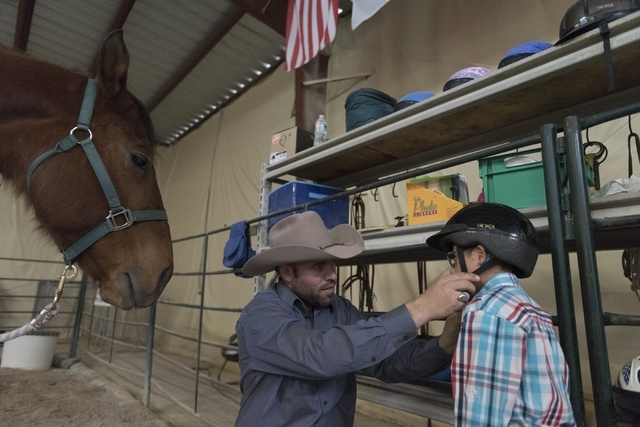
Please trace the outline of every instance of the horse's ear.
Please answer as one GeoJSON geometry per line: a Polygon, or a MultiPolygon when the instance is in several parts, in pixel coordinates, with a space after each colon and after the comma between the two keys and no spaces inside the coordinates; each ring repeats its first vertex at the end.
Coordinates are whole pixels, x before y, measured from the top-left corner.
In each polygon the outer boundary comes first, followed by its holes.
{"type": "Polygon", "coordinates": [[[93,65],[91,73],[98,79],[102,93],[108,98],[113,98],[126,91],[127,72],[129,64],[129,55],[123,40],[123,32],[121,29],[112,32],[107,35],[102,43],[100,52],[93,65]]]}

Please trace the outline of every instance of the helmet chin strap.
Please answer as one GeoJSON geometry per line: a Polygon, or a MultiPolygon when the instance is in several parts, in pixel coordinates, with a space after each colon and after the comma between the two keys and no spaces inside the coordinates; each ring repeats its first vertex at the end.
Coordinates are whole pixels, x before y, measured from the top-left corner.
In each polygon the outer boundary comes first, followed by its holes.
{"type": "MultiPolygon", "coordinates": [[[[482,264],[474,271],[471,273],[479,275],[490,268],[499,264],[487,253],[486,257],[482,264]]],[[[464,255],[464,248],[457,247],[457,259],[460,266],[461,272],[465,273],[467,272],[467,268],[464,255]]]]}

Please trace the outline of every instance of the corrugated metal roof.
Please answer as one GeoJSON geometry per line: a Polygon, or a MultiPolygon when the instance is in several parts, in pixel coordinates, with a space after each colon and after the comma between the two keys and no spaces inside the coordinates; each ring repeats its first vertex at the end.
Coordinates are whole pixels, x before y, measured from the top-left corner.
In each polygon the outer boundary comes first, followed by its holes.
{"type": "Polygon", "coordinates": [[[209,53],[192,70],[152,113],[152,118],[155,124],[158,135],[170,135],[177,138],[194,127],[200,121],[214,113],[233,98],[238,96],[270,68],[283,60],[284,54],[283,38],[250,16],[245,15],[209,53]]]}
{"type": "Polygon", "coordinates": [[[7,46],[12,46],[14,39],[15,28],[17,15],[17,0],[0,0],[0,44],[7,46]]]}
{"type": "MultiPolygon", "coordinates": [[[[262,10],[255,8],[266,3],[253,0],[194,0],[178,2],[174,0],[63,0],[50,1],[21,0],[0,0],[0,44],[13,47],[18,39],[28,37],[25,50],[28,54],[66,67],[87,70],[96,56],[102,40],[110,29],[122,27],[131,62],[128,75],[128,88],[149,107],[159,143],[171,144],[234,98],[239,96],[270,69],[284,60],[284,36],[263,22],[262,10]],[[25,16],[31,19],[30,27],[25,28],[25,16]]],[[[282,20],[282,3],[286,7],[286,0],[275,0],[271,6],[279,14],[276,18],[282,20]]]]}

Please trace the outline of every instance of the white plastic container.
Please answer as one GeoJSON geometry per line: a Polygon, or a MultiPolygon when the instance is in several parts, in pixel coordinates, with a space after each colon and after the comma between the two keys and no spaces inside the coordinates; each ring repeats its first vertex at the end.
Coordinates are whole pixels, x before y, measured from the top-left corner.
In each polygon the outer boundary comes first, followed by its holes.
{"type": "Polygon", "coordinates": [[[8,341],[4,343],[0,365],[3,368],[14,368],[28,370],[46,370],[51,367],[59,333],[55,332],[43,333],[38,333],[25,335],[8,341]]]}

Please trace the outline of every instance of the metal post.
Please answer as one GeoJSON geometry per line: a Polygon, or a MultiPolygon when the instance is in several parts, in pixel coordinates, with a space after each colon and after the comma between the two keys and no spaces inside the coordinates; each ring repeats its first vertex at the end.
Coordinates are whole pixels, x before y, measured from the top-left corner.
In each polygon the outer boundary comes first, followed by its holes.
{"type": "Polygon", "coordinates": [[[155,322],[157,304],[154,304],[150,307],[147,334],[147,364],[145,374],[145,378],[143,394],[143,405],[148,408],[150,403],[153,358],[154,344],[155,322]]]}
{"type": "Polygon", "coordinates": [[[112,362],[113,350],[114,346],[115,334],[116,325],[117,313],[118,313],[117,308],[114,307],[114,315],[112,333],[110,350],[109,359],[109,364],[113,363],[112,362]]]}
{"type": "Polygon", "coordinates": [[[573,116],[565,119],[564,126],[571,205],[574,218],[575,236],[583,303],[589,357],[597,426],[610,426],[615,425],[615,415],[610,377],[610,368],[608,358],[602,306],[597,267],[589,201],[587,180],[584,168],[584,158],[581,139],[581,126],[577,117],[573,116]]]}
{"type": "MultiPolygon", "coordinates": [[[[270,197],[272,182],[265,179],[267,163],[262,163],[260,195],[259,216],[266,216],[269,212],[269,195],[270,197]]],[[[259,252],[261,248],[268,246],[268,220],[263,220],[258,223],[257,234],[258,239],[257,250],[259,252]]],[[[260,275],[255,277],[254,282],[254,295],[265,288],[265,275],[260,275]]]]}
{"type": "Polygon", "coordinates": [[[557,131],[555,125],[549,124],[541,126],[541,134],[542,152],[549,226],[550,244],[556,301],[556,310],[558,319],[559,339],[569,367],[570,377],[570,392],[571,402],[576,422],[579,427],[586,427],[586,418],[581,373],[574,304],[570,271],[570,263],[566,241],[562,203],[562,196],[557,143],[557,131]]]}
{"type": "Polygon", "coordinates": [[[87,346],[87,352],[91,351],[90,350],[90,344],[92,333],[92,327],[94,318],[95,308],[95,300],[93,304],[92,303],[92,308],[91,312],[89,329],[88,333],[87,346]]]}
{"type": "Polygon", "coordinates": [[[202,271],[202,282],[199,312],[199,322],[197,346],[197,359],[196,364],[195,385],[194,408],[194,412],[197,413],[199,385],[200,369],[201,355],[202,341],[203,319],[206,278],[206,274],[208,250],[208,234],[204,239],[204,241],[202,271]]]}
{"type": "Polygon", "coordinates": [[[216,142],[212,154],[208,189],[207,194],[204,228],[203,257],[202,262],[202,279],[199,321],[199,327],[197,345],[197,355],[195,381],[194,411],[197,415],[198,396],[199,392],[200,363],[202,340],[203,311],[204,301],[207,270],[208,246],[209,235],[208,228],[209,211],[211,204],[212,186],[213,178],[214,160],[218,145],[216,142]]]}
{"type": "Polygon", "coordinates": [[[69,358],[75,358],[76,356],[82,318],[86,293],[87,283],[87,279],[85,274],[83,274],[80,285],[79,293],[77,301],[76,313],[74,321],[70,352],[69,353],[69,358]]]}

